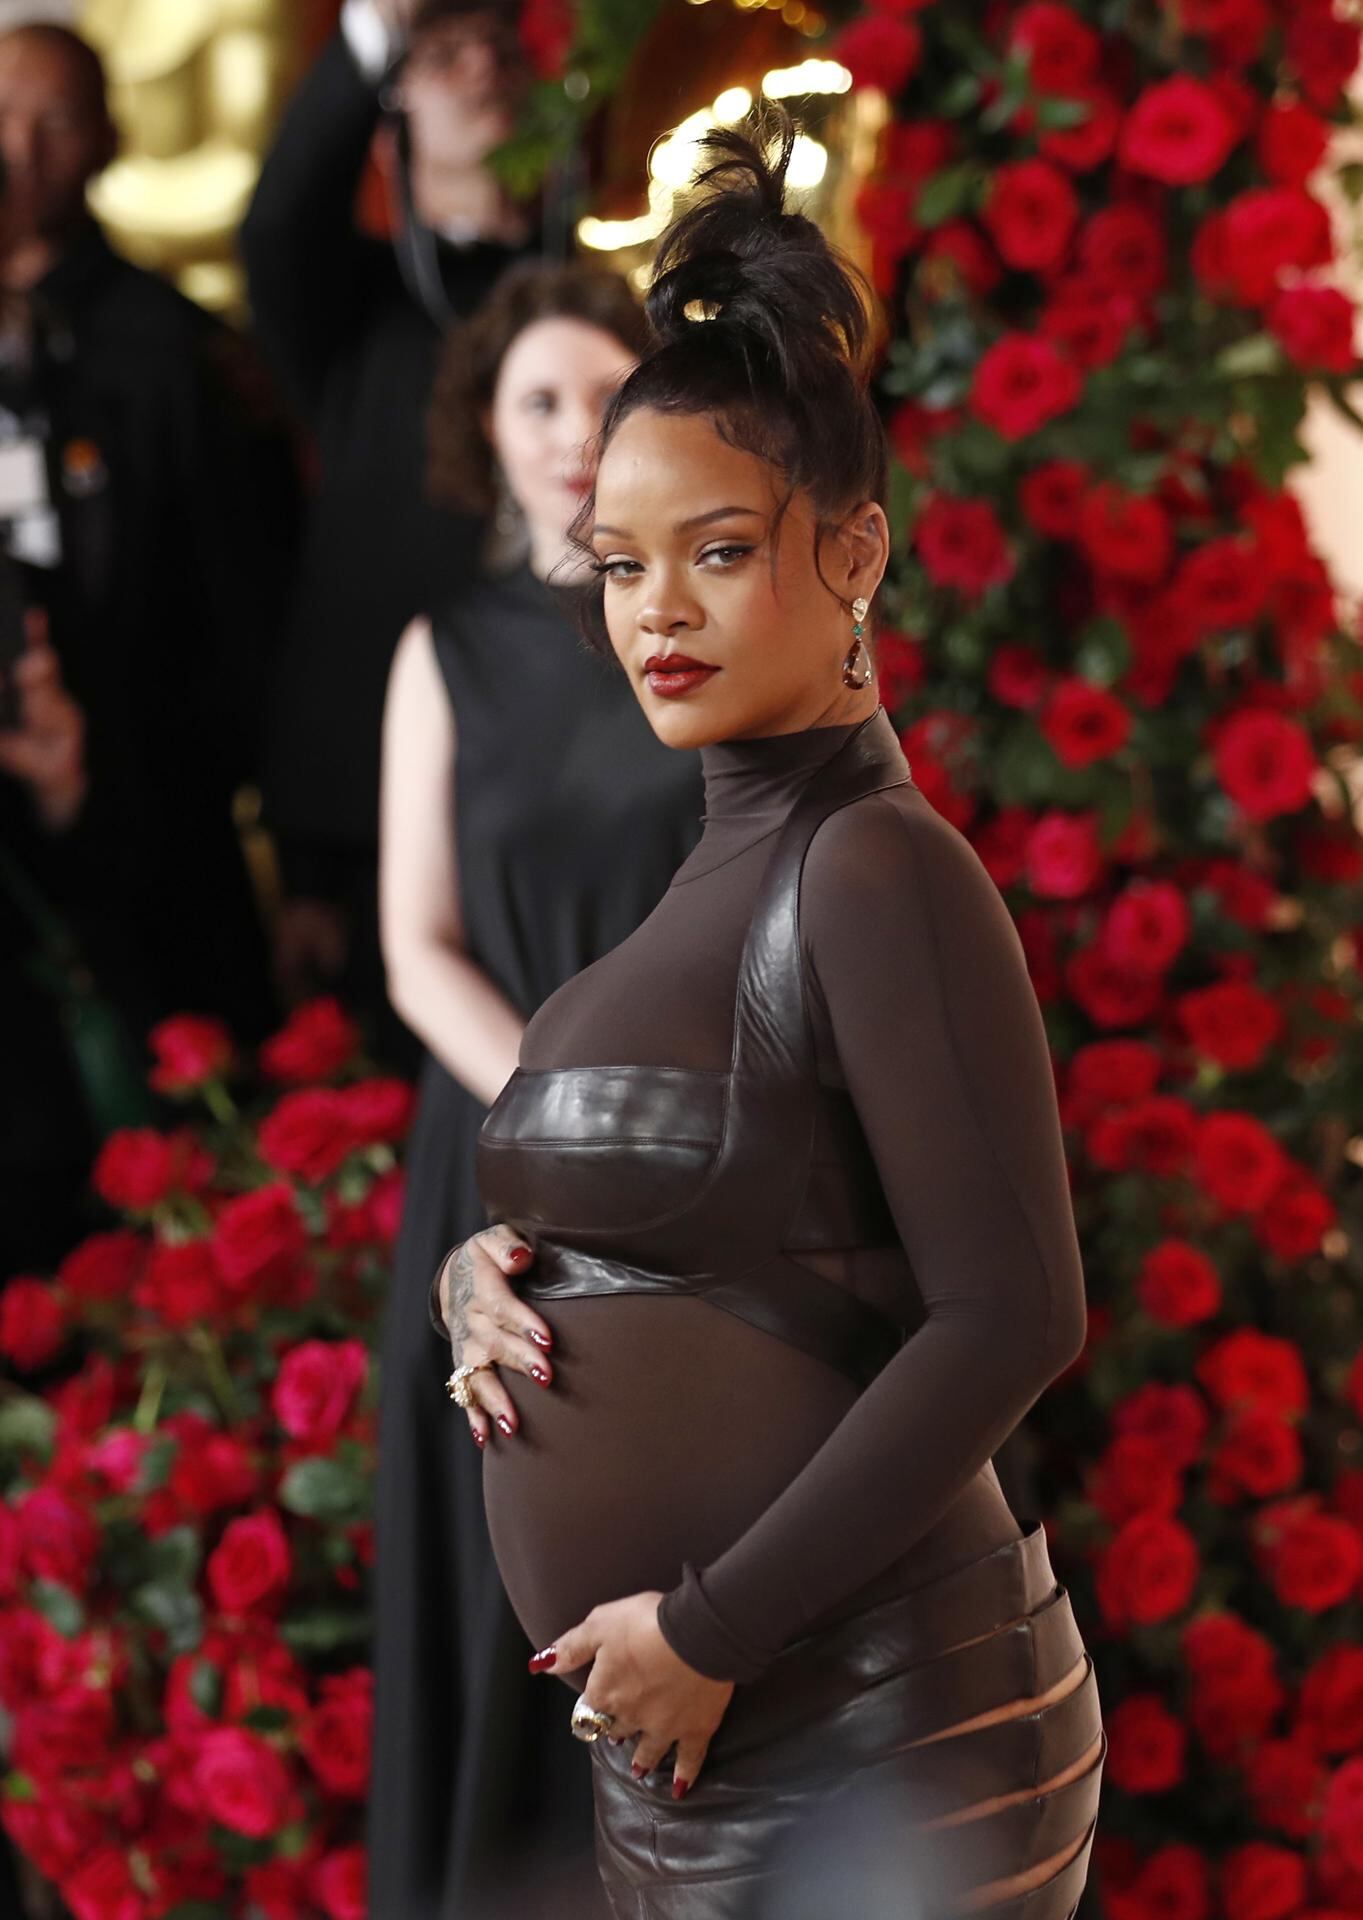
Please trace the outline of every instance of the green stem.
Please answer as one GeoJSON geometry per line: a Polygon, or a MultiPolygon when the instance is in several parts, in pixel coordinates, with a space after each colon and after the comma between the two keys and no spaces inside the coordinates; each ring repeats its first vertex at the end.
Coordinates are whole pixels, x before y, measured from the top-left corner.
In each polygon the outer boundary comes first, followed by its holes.
{"type": "Polygon", "coordinates": [[[163,1359],[156,1359],[150,1363],[134,1415],[133,1422],[134,1429],[141,1433],[150,1433],[155,1428],[168,1379],[168,1369],[163,1359]]]}
{"type": "Polygon", "coordinates": [[[202,1089],[202,1095],[212,1117],[224,1126],[234,1126],[240,1117],[239,1110],[221,1080],[206,1081],[202,1089]]]}
{"type": "Polygon", "coordinates": [[[227,1419],[232,1422],[238,1421],[242,1413],[236,1390],[227,1367],[220,1343],[214,1334],[203,1328],[196,1328],[190,1337],[192,1345],[204,1361],[210,1384],[227,1419]]]}

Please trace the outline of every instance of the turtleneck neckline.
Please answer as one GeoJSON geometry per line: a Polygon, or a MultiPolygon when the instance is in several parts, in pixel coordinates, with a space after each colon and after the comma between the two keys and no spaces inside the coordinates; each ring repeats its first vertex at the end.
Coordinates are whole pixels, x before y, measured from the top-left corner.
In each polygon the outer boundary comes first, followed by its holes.
{"type": "MultiPolygon", "coordinates": [[[[702,748],[701,759],[705,785],[705,809],[702,839],[677,876],[679,883],[699,878],[716,869],[780,828],[808,782],[867,721],[813,728],[755,739],[724,741],[702,748]]],[[[882,710],[878,710],[871,723],[881,722],[882,710]]]]}

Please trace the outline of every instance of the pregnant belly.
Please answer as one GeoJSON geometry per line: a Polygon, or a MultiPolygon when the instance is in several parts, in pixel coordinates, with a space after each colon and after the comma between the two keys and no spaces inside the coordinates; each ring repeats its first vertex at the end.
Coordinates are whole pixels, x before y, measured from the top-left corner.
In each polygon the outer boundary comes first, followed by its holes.
{"type": "Polygon", "coordinates": [[[676,1584],[685,1560],[704,1565],[731,1544],[787,1486],[843,1416],[856,1394],[850,1381],[783,1342],[700,1300],[620,1296],[553,1302],[544,1312],[555,1333],[554,1386],[544,1391],[519,1375],[503,1375],[520,1417],[520,1433],[510,1441],[494,1431],[484,1463],[484,1490],[492,1541],[507,1592],[531,1643],[543,1647],[601,1602],[676,1584]]]}

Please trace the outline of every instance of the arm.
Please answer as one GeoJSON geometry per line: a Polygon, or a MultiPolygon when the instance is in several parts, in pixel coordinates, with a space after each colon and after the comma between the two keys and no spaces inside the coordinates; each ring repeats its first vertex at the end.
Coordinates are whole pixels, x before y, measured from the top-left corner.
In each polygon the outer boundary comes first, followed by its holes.
{"type": "Polygon", "coordinates": [[[239,238],[256,328],[278,378],[305,419],[315,417],[331,356],[354,325],[375,244],[359,233],[354,204],[380,115],[380,73],[363,70],[351,41],[338,31],[295,94],[268,155],[239,238]]]}
{"type": "Polygon", "coordinates": [[[455,722],[436,660],[429,624],[423,620],[412,623],[399,643],[391,670],[384,712],[380,836],[380,901],[381,935],[390,997],[398,1012],[454,1076],[485,1104],[490,1104],[515,1068],[524,1021],[465,951],[459,896],[454,786],[455,722]]]}
{"type": "Polygon", "coordinates": [[[790,1486],[726,1553],[664,1600],[659,1622],[673,1650],[702,1674],[749,1679],[816,1620],[912,1548],[992,1456],[1050,1381],[1079,1353],[1085,1322],[1083,1285],[1046,1038],[1018,939],[1003,902],[967,842],[914,796],[905,801],[879,796],[837,815],[818,833],[807,862],[801,919],[808,964],[824,1002],[843,1069],[921,1294],[926,1319],[790,1486]]]}

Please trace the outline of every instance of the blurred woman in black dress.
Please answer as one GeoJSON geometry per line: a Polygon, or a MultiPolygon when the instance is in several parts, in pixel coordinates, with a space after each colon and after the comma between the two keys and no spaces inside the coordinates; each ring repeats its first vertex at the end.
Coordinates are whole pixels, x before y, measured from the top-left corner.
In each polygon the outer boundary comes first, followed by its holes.
{"type": "Polygon", "coordinates": [[[442,1253],[485,1223],[475,1184],[474,1145],[485,1111],[515,1067],[524,1022],[552,992],[631,933],[656,904],[699,833],[702,793],[696,757],[671,753],[654,738],[626,681],[583,648],[563,588],[548,584],[567,553],[565,530],[591,486],[587,451],[609,396],[639,356],[644,324],[624,281],[593,268],[515,268],[478,316],[452,336],[436,391],[432,423],[433,485],[451,504],[488,512],[501,561],[453,605],[408,627],[395,656],[384,717],[380,890],[383,943],[391,1001],[427,1047],[384,1355],[377,1561],[377,1710],[371,1828],[371,1908],[379,1920],[424,1920],[479,1913],[478,1890],[495,1884],[505,1913],[508,1871],[590,1848],[590,1780],[550,1703],[535,1695],[486,1536],[477,1460],[443,1395],[439,1349],[421,1305],[442,1253]]]}

